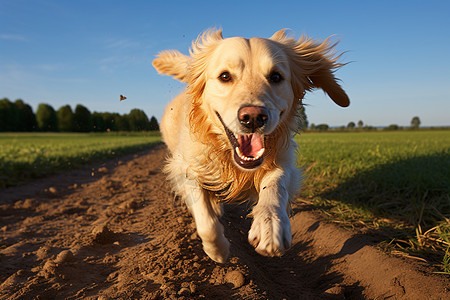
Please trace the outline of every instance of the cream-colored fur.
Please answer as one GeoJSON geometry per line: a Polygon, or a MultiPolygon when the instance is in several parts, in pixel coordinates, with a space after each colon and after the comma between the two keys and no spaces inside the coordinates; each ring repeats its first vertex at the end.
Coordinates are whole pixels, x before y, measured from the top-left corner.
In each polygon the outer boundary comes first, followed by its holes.
{"type": "MultiPolygon", "coordinates": [[[[269,39],[259,38],[246,39],[239,37],[223,39],[221,30],[210,30],[203,34],[194,42],[189,57],[173,50],[160,53],[153,63],[158,72],[168,75],[187,83],[186,91],[174,99],[167,107],[161,122],[162,137],[171,152],[165,170],[177,193],[182,197],[192,213],[205,251],[210,258],[217,262],[225,262],[229,253],[229,241],[225,238],[223,227],[219,220],[222,202],[251,200],[256,203],[251,214],[253,221],[248,238],[258,253],[268,256],[280,256],[291,246],[290,222],[287,211],[289,201],[293,198],[299,187],[300,175],[295,165],[296,159],[295,152],[297,146],[292,138],[297,130],[297,112],[305,92],[320,87],[340,106],[349,106],[348,97],[337,83],[332,72],[341,66],[332,52],[333,47],[328,40],[322,43],[303,37],[298,40],[288,37],[283,29],[269,39]],[[225,131],[233,132],[234,137],[247,136],[258,136],[265,148],[261,164],[255,167],[239,163],[235,156],[235,146],[225,131]],[[242,107],[252,107],[263,108],[267,115],[263,126],[250,132],[238,117],[238,113],[242,107]],[[220,78],[225,71],[231,77],[226,82],[220,78]]],[[[257,160],[254,156],[246,156],[246,160],[257,160]]],[[[238,148],[244,147],[242,141],[238,148]]]]}

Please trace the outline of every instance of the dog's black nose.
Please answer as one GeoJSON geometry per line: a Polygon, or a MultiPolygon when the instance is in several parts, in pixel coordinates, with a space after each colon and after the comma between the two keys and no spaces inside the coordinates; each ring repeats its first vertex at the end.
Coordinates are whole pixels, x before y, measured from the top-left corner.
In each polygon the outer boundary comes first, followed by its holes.
{"type": "Polygon", "coordinates": [[[264,126],[268,121],[269,116],[268,115],[268,111],[265,107],[253,106],[245,106],[240,108],[238,112],[238,118],[241,124],[245,127],[252,130],[252,132],[259,128],[264,126]]]}

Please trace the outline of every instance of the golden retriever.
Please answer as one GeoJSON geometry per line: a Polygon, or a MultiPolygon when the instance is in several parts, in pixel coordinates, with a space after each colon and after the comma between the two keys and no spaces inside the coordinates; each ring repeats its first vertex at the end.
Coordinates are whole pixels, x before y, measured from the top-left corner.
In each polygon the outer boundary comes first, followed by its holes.
{"type": "Polygon", "coordinates": [[[253,221],[247,238],[258,253],[267,256],[280,256],[290,247],[292,238],[288,210],[289,202],[299,189],[300,174],[296,166],[296,144],[292,138],[298,129],[298,111],[305,93],[315,88],[322,88],[336,104],[345,107],[349,105],[349,99],[332,73],[341,66],[333,52],[334,47],[328,40],[320,42],[304,37],[297,40],[288,36],[285,30],[278,31],[270,38],[223,38],[221,30],[209,30],[201,34],[193,44],[189,57],[173,50],[161,52],[152,64],[159,73],[168,75],[187,83],[187,89],[168,105],[161,122],[162,137],[171,152],[165,169],[176,193],[182,197],[193,215],[205,252],[213,261],[224,263],[229,255],[229,243],[224,234],[224,229],[219,220],[224,202],[249,200],[256,202],[251,213],[253,221]]]}

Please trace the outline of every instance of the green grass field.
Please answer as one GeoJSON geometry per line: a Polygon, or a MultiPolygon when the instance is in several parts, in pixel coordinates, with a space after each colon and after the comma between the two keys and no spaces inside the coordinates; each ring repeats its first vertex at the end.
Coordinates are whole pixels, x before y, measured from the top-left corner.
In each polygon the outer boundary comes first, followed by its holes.
{"type": "Polygon", "coordinates": [[[427,260],[440,265],[444,272],[450,272],[450,219],[450,131],[398,131],[392,132],[326,133],[303,134],[297,138],[300,148],[299,163],[304,169],[305,179],[301,193],[301,197],[313,205],[322,209],[334,222],[382,237],[380,247],[388,251],[427,260]]]}
{"type": "Polygon", "coordinates": [[[0,188],[17,185],[33,178],[37,178],[63,170],[75,168],[87,163],[106,160],[117,156],[135,152],[145,149],[161,140],[159,134],[150,133],[134,134],[125,133],[93,134],[55,133],[5,133],[0,135],[0,188]]]}
{"type": "MultiPolygon", "coordinates": [[[[389,252],[426,260],[440,267],[443,272],[450,274],[450,131],[397,131],[393,132],[306,133],[296,137],[300,147],[299,162],[303,169],[305,178],[300,194],[302,201],[322,210],[332,221],[349,228],[374,235],[378,239],[380,248],[389,252]]],[[[89,162],[104,160],[145,149],[161,140],[159,135],[131,134],[25,134],[0,134],[0,188],[19,184],[30,179],[77,167],[89,162]]]]}

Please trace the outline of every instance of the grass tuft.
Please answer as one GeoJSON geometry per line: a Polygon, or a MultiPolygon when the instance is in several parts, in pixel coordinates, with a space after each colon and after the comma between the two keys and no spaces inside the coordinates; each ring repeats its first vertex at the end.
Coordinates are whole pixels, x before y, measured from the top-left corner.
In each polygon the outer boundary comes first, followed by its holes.
{"type": "Polygon", "coordinates": [[[300,146],[299,164],[303,167],[306,177],[300,196],[320,209],[333,221],[346,227],[374,234],[380,239],[380,247],[389,253],[399,254],[436,264],[443,270],[448,270],[448,256],[450,229],[450,131],[404,131],[398,132],[317,133],[313,134],[303,134],[296,139],[300,146]]]}

